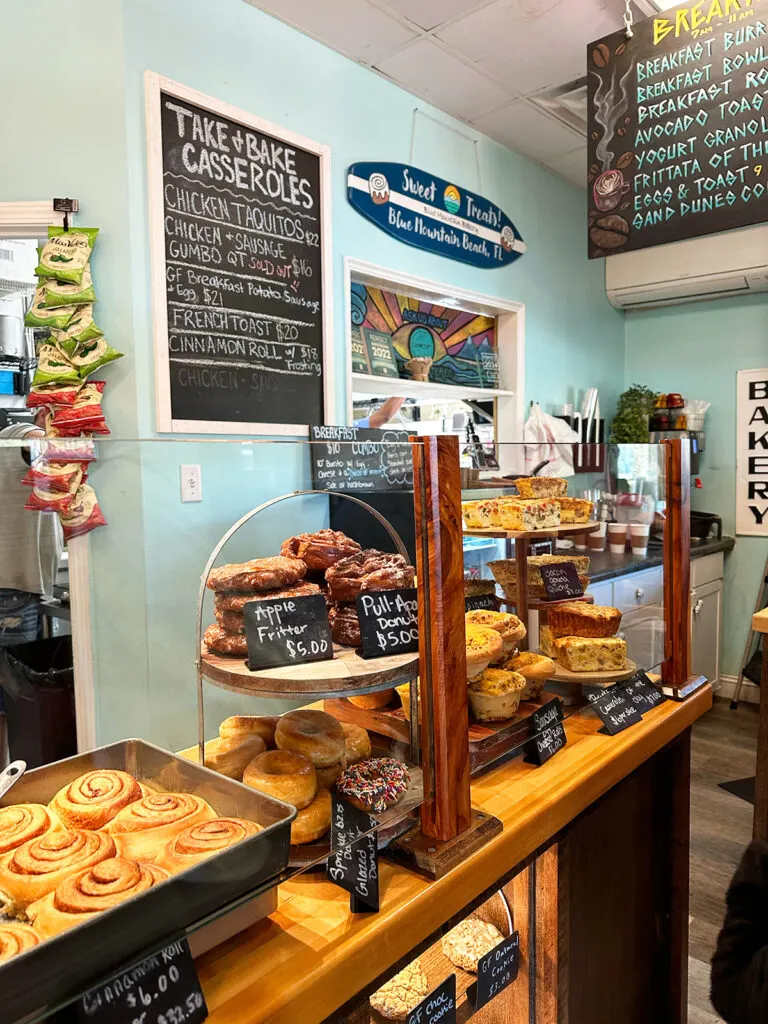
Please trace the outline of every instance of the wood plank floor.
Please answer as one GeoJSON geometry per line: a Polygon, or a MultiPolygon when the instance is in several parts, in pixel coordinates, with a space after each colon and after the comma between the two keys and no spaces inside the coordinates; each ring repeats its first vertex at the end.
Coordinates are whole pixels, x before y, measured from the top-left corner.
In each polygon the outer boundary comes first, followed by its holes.
{"type": "Polygon", "coordinates": [[[725,892],[743,851],[751,839],[753,806],[719,788],[719,783],[754,775],[758,716],[757,705],[741,703],[737,711],[730,711],[728,700],[716,700],[712,711],[697,722],[693,730],[691,785],[691,875],[689,969],[689,1024],[716,1024],[720,1021],[709,1001],[709,966],[725,910],[725,892]]]}

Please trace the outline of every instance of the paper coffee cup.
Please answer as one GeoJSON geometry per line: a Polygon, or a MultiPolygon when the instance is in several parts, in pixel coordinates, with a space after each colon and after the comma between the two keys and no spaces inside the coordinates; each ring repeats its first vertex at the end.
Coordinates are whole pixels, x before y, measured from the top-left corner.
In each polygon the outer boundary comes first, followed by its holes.
{"type": "Polygon", "coordinates": [[[625,550],[627,538],[627,525],[624,523],[608,523],[607,528],[609,546],[611,553],[621,553],[625,550]]]}
{"type": "Polygon", "coordinates": [[[601,522],[596,530],[587,534],[587,547],[591,550],[604,551],[606,542],[606,523],[601,522]]]}
{"type": "Polygon", "coordinates": [[[630,537],[633,554],[641,555],[645,555],[647,551],[650,531],[650,524],[644,524],[634,523],[629,526],[630,532],[630,537]]]}

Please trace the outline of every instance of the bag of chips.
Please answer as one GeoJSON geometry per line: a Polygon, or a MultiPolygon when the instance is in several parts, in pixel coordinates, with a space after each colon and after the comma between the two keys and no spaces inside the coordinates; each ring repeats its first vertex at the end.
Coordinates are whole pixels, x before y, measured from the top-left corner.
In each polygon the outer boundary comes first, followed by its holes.
{"type": "Polygon", "coordinates": [[[48,308],[89,303],[93,303],[97,300],[93,284],[90,266],[86,265],[83,271],[82,279],[79,284],[63,282],[52,278],[45,278],[43,284],[45,295],[45,303],[48,308]]]}
{"type": "Polygon", "coordinates": [[[52,329],[52,335],[57,344],[63,347],[83,343],[101,336],[102,332],[93,319],[93,303],[88,303],[75,307],[75,311],[63,329],[52,329]]]}
{"type": "Polygon", "coordinates": [[[76,436],[82,433],[109,433],[102,409],[102,398],[105,382],[100,381],[85,384],[80,390],[73,405],[54,408],[52,425],[60,436],[76,436]]]}
{"type": "Polygon", "coordinates": [[[47,462],[54,463],[65,463],[74,462],[87,463],[96,459],[96,448],[94,440],[87,436],[63,437],[57,434],[52,433],[53,429],[49,422],[46,427],[46,438],[38,443],[41,453],[41,458],[47,462]]]}
{"type": "Polygon", "coordinates": [[[60,519],[65,541],[87,533],[94,529],[107,524],[99,505],[97,497],[92,487],[86,484],[82,484],[75,495],[73,503],[66,513],[61,514],[60,519]]]}
{"type": "Polygon", "coordinates": [[[40,492],[63,492],[73,496],[84,479],[85,471],[82,463],[53,463],[38,459],[30,468],[22,479],[22,484],[33,487],[40,492]]]}
{"type": "Polygon", "coordinates": [[[83,383],[79,382],[75,384],[64,384],[54,383],[33,387],[26,399],[27,408],[33,408],[57,406],[71,406],[75,401],[83,383]]]}
{"type": "Polygon", "coordinates": [[[84,270],[88,263],[99,229],[91,228],[73,227],[65,231],[63,227],[51,226],[48,229],[48,240],[43,247],[35,272],[39,277],[54,278],[63,282],[81,284],[84,270]]]}
{"type": "Polygon", "coordinates": [[[122,357],[122,353],[111,347],[105,338],[101,336],[92,340],[75,344],[67,341],[63,346],[80,375],[84,379],[104,365],[122,357]]]}
{"type": "Polygon", "coordinates": [[[51,308],[46,305],[44,284],[40,283],[36,289],[33,301],[29,309],[25,314],[24,323],[26,327],[46,327],[60,329],[64,329],[76,311],[75,305],[61,305],[56,308],[51,308]]]}
{"type": "Polygon", "coordinates": [[[77,382],[81,379],[78,369],[64,352],[57,346],[46,341],[40,347],[38,355],[38,365],[33,378],[32,384],[33,388],[48,384],[56,383],[77,382]]]}
{"type": "Polygon", "coordinates": [[[24,506],[24,510],[31,510],[49,512],[65,513],[72,509],[76,494],[72,493],[33,487],[24,506]]]}

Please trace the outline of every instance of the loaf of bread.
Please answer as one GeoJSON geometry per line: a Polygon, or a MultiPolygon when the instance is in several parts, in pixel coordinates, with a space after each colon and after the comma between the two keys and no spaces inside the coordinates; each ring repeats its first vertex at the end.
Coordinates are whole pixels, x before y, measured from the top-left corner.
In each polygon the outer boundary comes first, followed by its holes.
{"type": "Polygon", "coordinates": [[[574,672],[620,671],[626,668],[626,641],[616,637],[598,638],[588,638],[573,636],[567,636],[554,639],[555,658],[565,668],[574,672]]]}
{"type": "Polygon", "coordinates": [[[593,502],[586,499],[564,496],[559,496],[556,499],[560,508],[561,523],[566,524],[585,524],[589,522],[593,507],[593,502]]]}
{"type": "Polygon", "coordinates": [[[613,636],[619,628],[622,616],[617,608],[607,606],[591,605],[584,602],[573,601],[562,603],[551,608],[548,613],[548,623],[554,638],[575,636],[579,637],[600,638],[613,636]]]}
{"type": "Polygon", "coordinates": [[[567,494],[567,482],[564,478],[550,477],[537,477],[521,477],[514,482],[519,495],[523,498],[553,497],[567,494]]]}
{"type": "MultiPolygon", "coordinates": [[[[584,590],[589,586],[589,579],[586,573],[589,567],[589,557],[577,555],[540,555],[527,558],[527,573],[529,596],[535,598],[546,598],[546,590],[539,570],[543,565],[571,564],[575,566],[584,590]]],[[[496,580],[503,588],[508,600],[515,601],[517,597],[517,573],[515,559],[499,559],[488,563],[496,580]]]]}

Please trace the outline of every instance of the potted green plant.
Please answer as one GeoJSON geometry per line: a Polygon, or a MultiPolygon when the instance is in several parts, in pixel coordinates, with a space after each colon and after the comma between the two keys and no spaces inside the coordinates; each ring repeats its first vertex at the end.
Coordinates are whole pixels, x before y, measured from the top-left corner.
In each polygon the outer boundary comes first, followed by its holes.
{"type": "Polygon", "coordinates": [[[655,392],[642,385],[634,384],[619,396],[616,415],[613,421],[609,442],[622,444],[641,443],[649,444],[649,420],[657,396],[655,392]]]}

